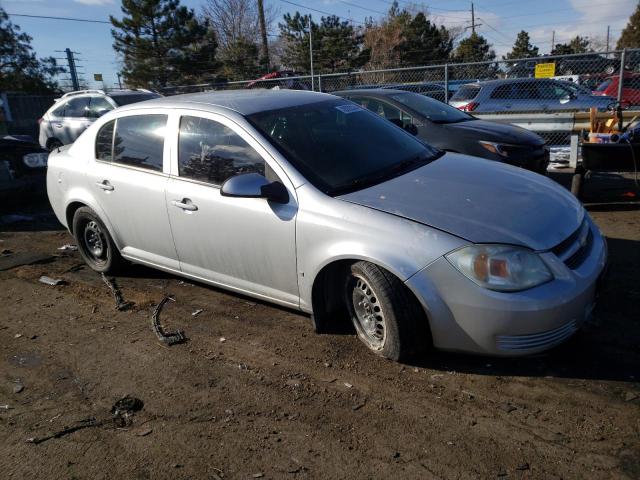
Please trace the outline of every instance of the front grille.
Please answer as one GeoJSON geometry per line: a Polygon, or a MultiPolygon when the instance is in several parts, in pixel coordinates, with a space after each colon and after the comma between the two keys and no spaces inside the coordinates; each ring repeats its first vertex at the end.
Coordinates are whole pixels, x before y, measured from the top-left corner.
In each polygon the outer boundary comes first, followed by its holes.
{"type": "Polygon", "coordinates": [[[552,249],[552,252],[571,269],[576,269],[582,264],[589,254],[591,250],[593,242],[593,235],[589,223],[585,217],[579,228],[565,240],[552,249]]]}
{"type": "Polygon", "coordinates": [[[525,350],[541,348],[547,348],[560,343],[567,339],[577,331],[578,327],[575,321],[572,321],[555,329],[540,333],[524,335],[505,335],[496,337],[496,343],[498,348],[504,350],[525,350]]]}

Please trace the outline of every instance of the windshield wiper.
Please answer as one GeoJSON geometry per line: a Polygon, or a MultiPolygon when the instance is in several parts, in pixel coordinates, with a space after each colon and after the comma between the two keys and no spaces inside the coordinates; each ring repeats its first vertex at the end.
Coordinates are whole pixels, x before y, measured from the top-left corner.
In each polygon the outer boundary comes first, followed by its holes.
{"type": "Polygon", "coordinates": [[[381,183],[383,181],[399,176],[420,166],[424,165],[440,157],[444,152],[439,152],[431,156],[420,155],[401,161],[382,171],[373,172],[372,174],[357,178],[350,182],[331,189],[331,195],[338,195],[361,189],[381,183]]]}

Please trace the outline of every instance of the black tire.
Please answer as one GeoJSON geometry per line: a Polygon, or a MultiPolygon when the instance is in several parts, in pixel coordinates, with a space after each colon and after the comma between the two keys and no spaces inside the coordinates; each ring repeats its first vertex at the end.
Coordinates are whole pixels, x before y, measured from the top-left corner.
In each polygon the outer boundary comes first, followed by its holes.
{"type": "Polygon", "coordinates": [[[577,173],[573,175],[571,185],[571,192],[576,198],[580,199],[581,192],[582,188],[583,178],[584,175],[581,173],[577,173]]]}
{"type": "Polygon", "coordinates": [[[368,348],[377,354],[394,361],[403,361],[427,351],[431,344],[430,331],[424,311],[413,295],[403,283],[390,272],[372,263],[361,261],[352,265],[347,279],[345,297],[350,316],[359,338],[368,348]],[[369,320],[362,318],[367,316],[369,320]]]}
{"type": "Polygon", "coordinates": [[[106,227],[95,212],[90,207],[81,207],[76,210],[73,219],[73,225],[72,230],[77,243],[79,252],[87,264],[94,270],[101,273],[112,273],[118,271],[123,267],[125,262],[110,235],[106,227]]]}

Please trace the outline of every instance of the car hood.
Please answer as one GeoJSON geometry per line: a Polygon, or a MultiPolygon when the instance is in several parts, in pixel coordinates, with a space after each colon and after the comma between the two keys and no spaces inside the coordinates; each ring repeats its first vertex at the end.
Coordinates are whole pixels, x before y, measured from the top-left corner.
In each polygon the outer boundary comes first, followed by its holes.
{"type": "Polygon", "coordinates": [[[439,159],[418,169],[374,186],[337,197],[342,200],[374,209],[424,224],[452,234],[475,243],[495,243],[520,245],[536,250],[548,250],[563,241],[578,228],[584,218],[584,210],[579,202],[566,190],[546,177],[515,167],[474,157],[451,153],[447,153],[439,159]]]}
{"type": "Polygon", "coordinates": [[[544,139],[535,133],[517,126],[477,119],[477,120],[446,124],[448,128],[463,135],[468,134],[485,141],[501,142],[520,145],[523,144],[540,146],[545,143],[544,139]]]}

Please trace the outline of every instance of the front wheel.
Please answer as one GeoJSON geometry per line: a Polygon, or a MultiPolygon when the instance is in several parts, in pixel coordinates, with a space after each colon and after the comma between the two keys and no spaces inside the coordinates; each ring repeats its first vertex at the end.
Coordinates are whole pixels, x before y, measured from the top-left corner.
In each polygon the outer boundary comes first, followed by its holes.
{"type": "Polygon", "coordinates": [[[346,301],[352,321],[359,339],[371,350],[384,357],[395,361],[407,359],[426,350],[431,344],[429,329],[423,310],[413,295],[399,279],[389,272],[369,262],[360,261],[352,265],[346,286],[346,301]]]}
{"type": "Polygon", "coordinates": [[[97,272],[106,273],[117,271],[121,268],[124,262],[106,227],[94,211],[88,207],[81,207],[75,213],[73,219],[73,232],[80,254],[88,265],[97,272]]]}

